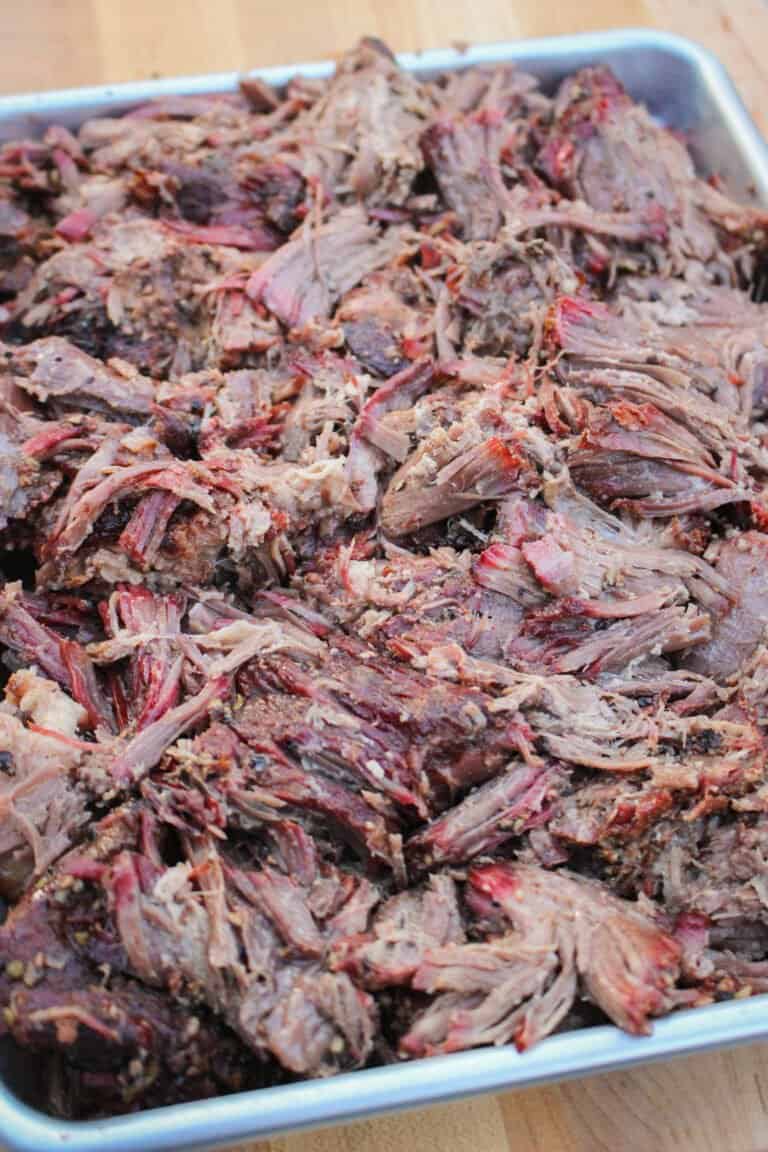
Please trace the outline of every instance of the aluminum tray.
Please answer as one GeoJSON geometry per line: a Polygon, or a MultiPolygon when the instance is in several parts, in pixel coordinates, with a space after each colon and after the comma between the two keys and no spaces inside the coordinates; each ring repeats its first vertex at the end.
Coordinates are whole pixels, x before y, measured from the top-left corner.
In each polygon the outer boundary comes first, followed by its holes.
{"type": "MultiPolygon", "coordinates": [[[[7,1048],[0,1055],[0,1143],[11,1152],[136,1152],[188,1152],[440,1101],[467,1095],[586,1075],[685,1053],[768,1038],[768,995],[676,1014],[656,1024],[652,1037],[632,1038],[609,1025],[556,1035],[522,1056],[511,1047],[492,1048],[345,1074],[331,1079],[265,1089],[108,1120],[77,1123],[54,1120],[22,1102],[14,1090],[26,1088],[35,1063],[7,1048]]],[[[684,39],[648,31],[631,30],[474,47],[464,53],[448,50],[399,57],[405,68],[421,74],[485,63],[515,61],[537,75],[550,87],[574,69],[599,62],[610,64],[634,97],[644,101],[658,118],[684,132],[698,166],[705,173],[718,172],[731,190],[768,204],[768,150],[724,70],[712,55],[684,39]]],[[[238,75],[224,74],[0,98],[0,140],[40,134],[51,120],[75,126],[91,115],[115,113],[162,94],[220,92],[235,90],[238,75]]],[[[329,62],[260,70],[254,74],[278,86],[298,73],[316,77],[329,76],[333,66],[329,62]]]]}

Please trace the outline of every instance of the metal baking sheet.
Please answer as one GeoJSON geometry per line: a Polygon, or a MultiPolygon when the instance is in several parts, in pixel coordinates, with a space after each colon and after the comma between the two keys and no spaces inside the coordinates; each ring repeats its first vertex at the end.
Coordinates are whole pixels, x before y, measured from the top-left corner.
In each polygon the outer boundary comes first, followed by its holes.
{"type": "MultiPolygon", "coordinates": [[[[264,1089],[102,1121],[68,1122],[52,1119],[20,1100],[30,1068],[29,1059],[7,1047],[0,1054],[0,1144],[10,1152],[136,1152],[191,1152],[391,1111],[441,1102],[468,1095],[593,1074],[696,1051],[768,1038],[768,995],[678,1013],[657,1023],[651,1036],[636,1039],[609,1025],[555,1035],[522,1056],[508,1045],[349,1073],[329,1079],[264,1089]]],[[[465,52],[445,50],[400,56],[403,66],[419,74],[513,60],[538,76],[549,89],[568,73],[589,64],[604,63],[612,67],[634,97],[646,103],[657,118],[683,132],[699,168],[705,174],[717,172],[732,191],[768,204],[768,150],[723,68],[712,55],[687,40],[643,29],[473,47],[465,52]]],[[[223,74],[0,98],[0,141],[40,134],[51,121],[75,127],[90,116],[116,113],[164,94],[226,92],[236,89],[238,74],[223,74]]],[[[330,75],[334,65],[327,62],[259,70],[253,74],[278,87],[297,74],[319,77],[330,75]]]]}

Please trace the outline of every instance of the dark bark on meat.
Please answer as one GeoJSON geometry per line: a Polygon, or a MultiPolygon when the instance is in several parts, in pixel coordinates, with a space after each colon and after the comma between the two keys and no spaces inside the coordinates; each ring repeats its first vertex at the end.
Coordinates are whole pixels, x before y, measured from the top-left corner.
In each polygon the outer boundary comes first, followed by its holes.
{"type": "MultiPolygon", "coordinates": [[[[375,1017],[372,998],[354,986],[347,974],[326,969],[322,958],[325,942],[319,926],[332,938],[335,932],[362,927],[372,902],[363,883],[330,869],[322,880],[342,885],[339,901],[313,913],[308,905],[321,878],[307,888],[276,869],[242,870],[221,859],[212,843],[203,837],[187,843],[184,863],[165,868],[159,855],[158,825],[134,820],[126,836],[116,836],[113,817],[101,826],[96,853],[65,858],[51,884],[75,925],[84,914],[95,937],[91,947],[118,974],[117,985],[139,980],[208,1018],[206,1007],[239,1034],[245,1046],[266,1060],[270,1051],[289,1072],[321,1075],[345,1064],[360,1063],[369,1053],[375,1017]],[[362,921],[351,915],[349,906],[363,893],[362,921]],[[65,881],[74,877],[81,883],[72,890],[65,881]]],[[[83,947],[75,930],[73,943],[83,947]]]]}
{"type": "Polygon", "coordinates": [[[360,320],[346,322],[343,328],[345,341],[351,352],[366,369],[376,375],[388,378],[395,375],[407,367],[407,363],[401,354],[395,335],[385,322],[379,322],[373,318],[365,318],[360,320]]]}
{"type": "MultiPolygon", "coordinates": [[[[98,909],[82,915],[73,883],[73,872],[86,875],[88,867],[98,872],[102,860],[137,833],[138,812],[132,807],[115,812],[102,826],[87,856],[70,861],[13,909],[0,930],[0,946],[6,962],[0,977],[0,1002],[3,1006],[1,1030],[39,1055],[61,1055],[74,1092],[67,1105],[73,1115],[112,1114],[257,1086],[264,1079],[261,1068],[242,1045],[203,1010],[181,1015],[168,999],[134,980],[99,969],[84,944],[91,931],[99,936],[98,909]]],[[[97,955],[100,947],[95,937],[92,944],[97,955]]]]}

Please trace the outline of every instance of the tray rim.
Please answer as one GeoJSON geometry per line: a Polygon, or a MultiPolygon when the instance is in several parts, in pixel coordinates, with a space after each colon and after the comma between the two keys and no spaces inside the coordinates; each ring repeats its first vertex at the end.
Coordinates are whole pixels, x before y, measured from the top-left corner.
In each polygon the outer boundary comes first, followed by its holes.
{"type": "Polygon", "coordinates": [[[629,1036],[610,1024],[552,1036],[522,1055],[509,1044],[345,1073],[331,1078],[260,1089],[106,1119],[73,1122],[56,1120],[21,1102],[4,1087],[0,1088],[0,1133],[7,1152],[133,1152],[192,1152],[365,1119],[374,1115],[448,1103],[466,1097],[581,1078],[724,1047],[734,1047],[768,1039],[768,994],[684,1010],[656,1022],[650,1036],[629,1036]],[[579,1060],[586,1046],[589,1050],[588,1066],[579,1060]]]}
{"type": "MultiPolygon", "coordinates": [[[[592,55],[635,47],[651,48],[683,58],[737,94],[730,75],[715,54],[691,38],[649,27],[630,27],[597,31],[471,44],[466,48],[445,47],[395,53],[397,60],[405,70],[416,72],[459,69],[463,66],[508,61],[520,57],[533,60],[583,51],[592,55]]],[[[242,77],[255,76],[272,85],[281,85],[296,75],[323,77],[332,73],[337,60],[326,58],[289,64],[260,66],[242,71],[185,74],[178,76],[0,94],[0,118],[5,119],[10,113],[48,111],[49,102],[60,108],[74,107],[88,101],[144,101],[155,96],[185,93],[198,94],[233,90],[242,77]]],[[[751,121],[739,95],[740,111],[751,121]]]]}
{"type": "MultiPolygon", "coordinates": [[[[350,1072],[327,1079],[259,1089],[102,1120],[70,1121],[53,1118],[19,1100],[0,1076],[0,1137],[8,1152],[104,1152],[181,1152],[220,1146],[362,1119],[377,1114],[438,1104],[468,1096],[600,1074],[634,1065],[768,1039],[768,993],[680,1012],[656,1022],[651,1036],[631,1037],[608,1025],[554,1035],[522,1056],[508,1045],[350,1072]]],[[[744,155],[749,153],[758,191],[768,201],[768,148],[723,65],[707,48],[676,34],[641,27],[473,45],[465,51],[451,48],[396,55],[402,67],[421,73],[516,60],[532,62],[645,48],[681,60],[694,69],[744,155]]],[[[332,59],[228,72],[0,95],[0,124],[22,116],[48,121],[56,113],[74,112],[87,105],[126,106],[166,95],[233,91],[243,76],[254,76],[279,87],[294,76],[325,77],[334,70],[332,59]]]]}

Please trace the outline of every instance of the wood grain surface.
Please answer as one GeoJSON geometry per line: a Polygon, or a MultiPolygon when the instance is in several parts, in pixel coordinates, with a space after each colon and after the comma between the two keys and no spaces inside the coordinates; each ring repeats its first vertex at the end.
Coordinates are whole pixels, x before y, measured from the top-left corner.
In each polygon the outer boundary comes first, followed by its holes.
{"type": "MultiPolygon", "coordinates": [[[[364,34],[380,35],[396,50],[418,50],[432,47],[627,26],[652,26],[695,38],[717,53],[730,71],[759,126],[768,133],[768,3],[761,0],[322,0],[71,0],[0,0],[0,90],[9,92],[253,67],[335,56],[364,34]]],[[[444,1107],[249,1146],[239,1152],[479,1152],[768,1152],[768,1048],[761,1046],[696,1057],[561,1085],[467,1101],[444,1107]]]]}

